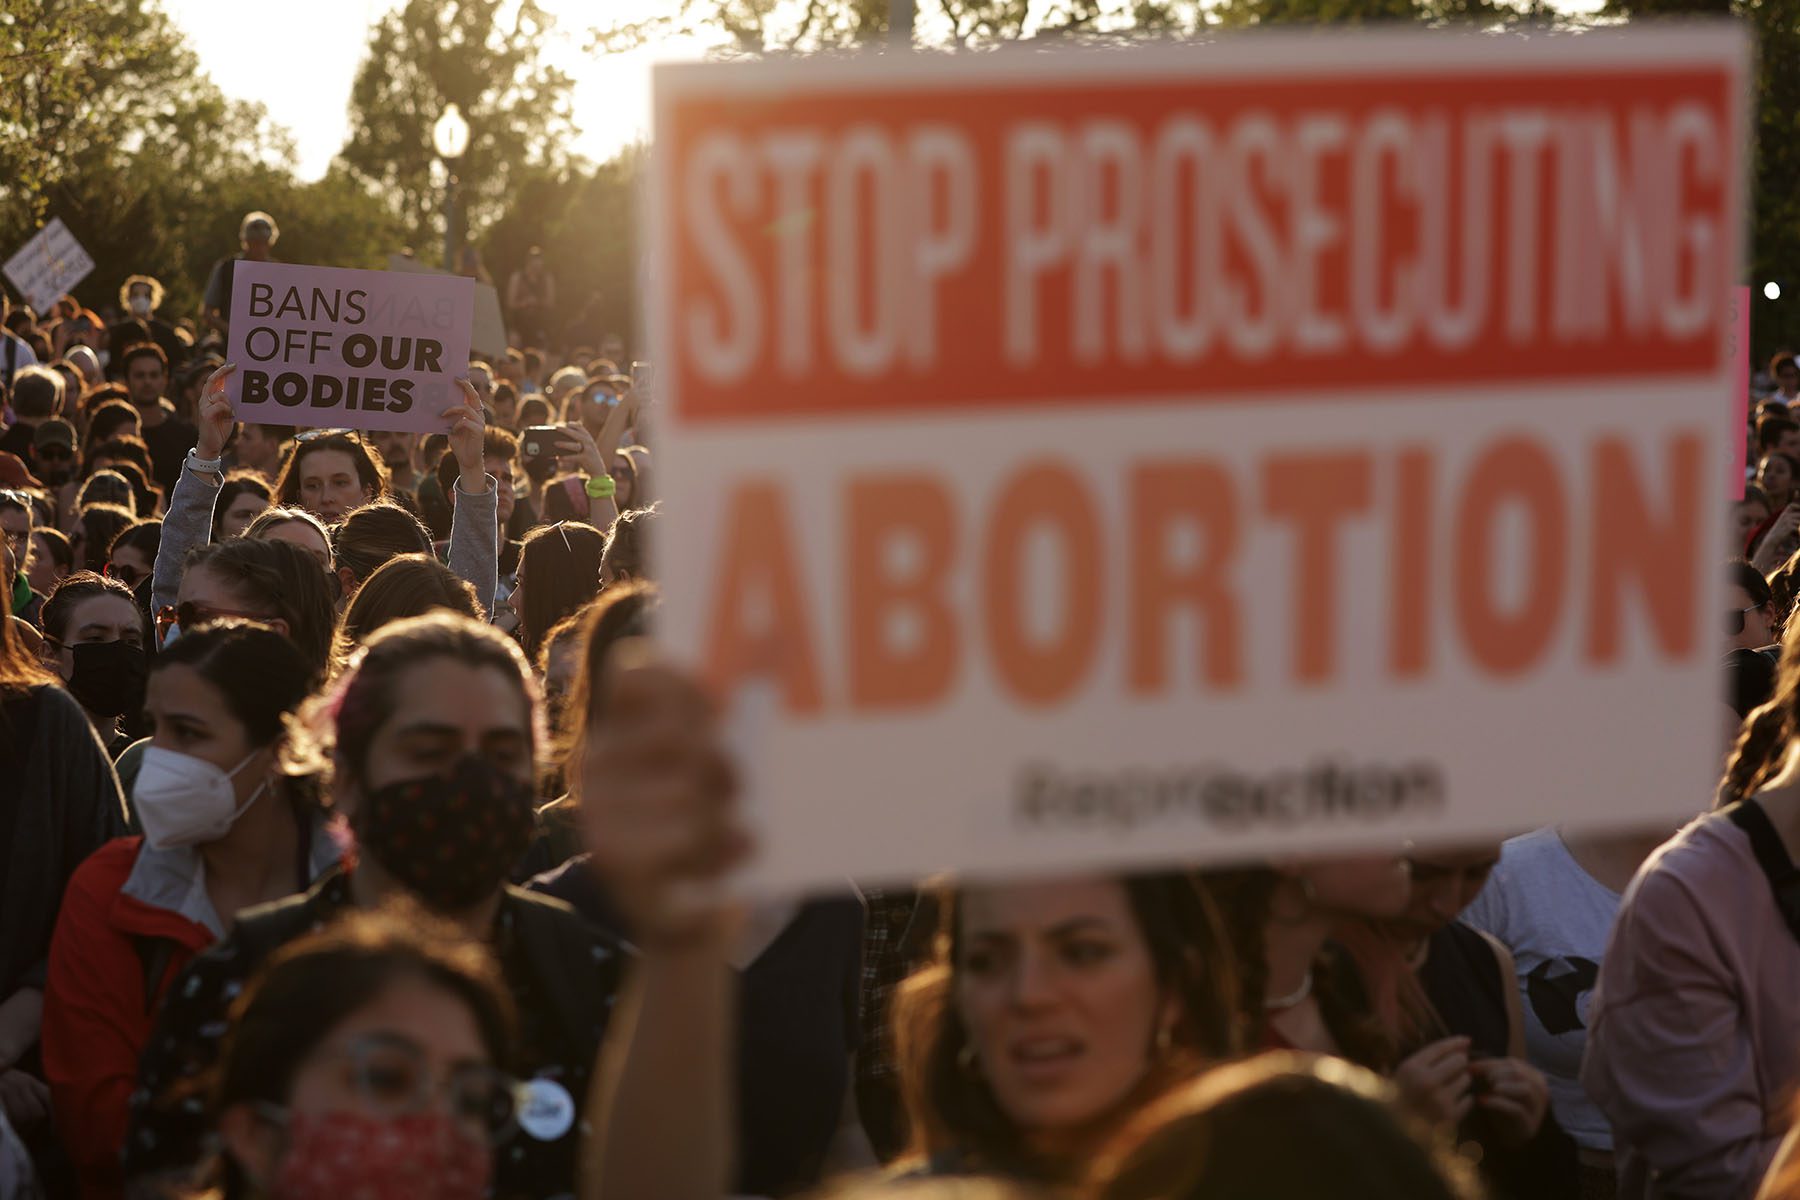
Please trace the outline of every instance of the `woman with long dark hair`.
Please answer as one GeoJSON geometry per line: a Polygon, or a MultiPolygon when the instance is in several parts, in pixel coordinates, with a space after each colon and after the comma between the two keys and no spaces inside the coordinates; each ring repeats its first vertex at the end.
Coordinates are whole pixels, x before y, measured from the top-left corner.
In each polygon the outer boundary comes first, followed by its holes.
{"type": "Polygon", "coordinates": [[[514,1009],[491,953],[456,928],[412,906],[398,905],[348,917],[279,951],[235,1003],[208,1101],[222,1149],[215,1174],[218,1200],[334,1200],[363,1195],[392,1200],[477,1200],[488,1193],[495,1144],[529,1100],[519,1082],[506,1074],[516,1038],[514,1009]]]}
{"type": "Polygon", "coordinates": [[[173,603],[157,610],[158,640],[165,649],[187,629],[212,619],[230,617],[264,622],[290,638],[319,678],[326,672],[335,620],[333,598],[328,579],[316,560],[302,549],[283,541],[242,538],[206,546],[191,555],[173,603]]]}
{"type": "MultiPolygon", "coordinates": [[[[1155,1093],[1237,1052],[1242,1023],[1231,953],[1205,889],[1189,874],[1127,878],[1098,875],[1035,883],[946,889],[937,896],[938,930],[930,962],[904,985],[893,1014],[916,1171],[932,1174],[994,1173],[1055,1183],[1074,1182],[1092,1154],[1155,1093]]],[[[748,849],[733,807],[734,768],[719,739],[717,716],[698,684],[679,672],[638,658],[612,663],[597,702],[601,718],[582,753],[582,799],[593,865],[630,926],[639,952],[637,985],[616,1017],[594,1105],[608,1117],[596,1130],[582,1195],[714,1194],[727,1189],[735,1102],[725,1074],[734,1023],[733,988],[721,967],[737,934],[719,879],[748,849]]]]}
{"type": "Polygon", "coordinates": [[[240,469],[226,475],[215,501],[212,534],[212,539],[220,541],[240,536],[257,516],[271,505],[272,492],[266,479],[255,471],[240,469]]]}
{"type": "Polygon", "coordinates": [[[138,1057],[147,1044],[153,1015],[179,970],[194,954],[230,932],[239,910],[301,890],[338,858],[312,789],[277,769],[287,733],[285,721],[309,692],[314,671],[289,639],[265,625],[231,621],[191,628],[155,660],[145,701],[154,732],[132,789],[132,805],[145,836],[113,840],[82,864],[70,881],[51,947],[43,1032],[43,1055],[59,1126],[87,1196],[120,1194],[119,1160],[138,1057]]]}
{"type": "Polygon", "coordinates": [[[304,507],[329,525],[334,525],[356,508],[386,498],[391,492],[389,473],[380,454],[355,430],[311,429],[300,435],[273,485],[276,502],[284,506],[304,507]]]}
{"type": "Polygon", "coordinates": [[[1232,957],[1209,895],[1191,874],[1069,878],[1035,884],[971,887],[939,895],[939,929],[932,961],[909,978],[896,998],[893,1021],[915,1159],[930,1173],[993,1173],[1060,1184],[1080,1177],[1092,1156],[1141,1105],[1176,1083],[1237,1052],[1242,1024],[1232,957]]]}
{"type": "Polygon", "coordinates": [[[532,530],[522,544],[517,585],[507,601],[519,618],[517,634],[529,661],[536,661],[549,630],[598,594],[601,586],[601,565],[606,542],[599,530],[582,522],[564,521],[532,530]]]}

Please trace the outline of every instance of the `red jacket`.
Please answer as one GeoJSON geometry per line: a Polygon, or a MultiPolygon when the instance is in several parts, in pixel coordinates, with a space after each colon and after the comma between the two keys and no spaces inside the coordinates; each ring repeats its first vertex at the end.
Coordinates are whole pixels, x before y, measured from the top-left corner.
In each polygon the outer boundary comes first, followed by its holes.
{"type": "Polygon", "coordinates": [[[149,905],[121,892],[143,848],[140,836],[110,840],[77,868],[67,887],[51,944],[42,1026],[42,1055],[58,1129],[76,1168],[83,1198],[120,1197],[124,1189],[120,1156],[128,1124],[128,1099],[135,1085],[139,1055],[148,1041],[163,994],[192,957],[215,940],[208,929],[169,909],[149,905]],[[146,997],[146,963],[166,960],[151,997],[146,997]],[[140,952],[140,940],[171,942],[170,952],[148,958],[140,952]]]}

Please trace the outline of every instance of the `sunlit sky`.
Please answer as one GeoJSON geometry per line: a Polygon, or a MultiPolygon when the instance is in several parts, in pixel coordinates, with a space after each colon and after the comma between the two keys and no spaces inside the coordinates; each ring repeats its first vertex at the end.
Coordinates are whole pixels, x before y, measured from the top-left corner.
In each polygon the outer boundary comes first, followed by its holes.
{"type": "MultiPolygon", "coordinates": [[[[298,145],[297,171],[305,180],[321,177],[348,135],[347,99],[373,23],[400,0],[164,0],[163,6],[189,38],[205,70],[227,95],[264,104],[273,120],[293,133],[298,145]]],[[[582,131],[572,149],[593,160],[602,162],[630,143],[649,136],[650,65],[660,60],[693,60],[705,55],[707,42],[693,38],[666,39],[626,53],[591,54],[584,51],[592,25],[632,20],[659,13],[673,14],[680,0],[539,0],[558,23],[545,49],[546,59],[575,78],[574,116],[582,131]]],[[[1567,13],[1597,9],[1601,0],[1563,0],[1553,6],[1567,13]]],[[[927,28],[934,6],[921,2],[921,21],[927,28]]]]}
{"type": "MultiPolygon", "coordinates": [[[[321,177],[348,135],[347,105],[354,76],[365,55],[370,29],[378,18],[403,2],[396,0],[160,0],[197,52],[203,69],[228,96],[264,103],[273,121],[288,128],[298,143],[297,171],[306,180],[321,177]]],[[[545,46],[546,61],[565,70],[577,81],[573,109],[582,133],[572,149],[596,161],[605,160],[629,143],[648,136],[650,65],[660,59],[696,59],[705,55],[706,43],[693,39],[668,39],[629,53],[591,54],[585,52],[590,27],[676,10],[679,0],[539,0],[542,7],[557,19],[554,35],[545,46]]]]}

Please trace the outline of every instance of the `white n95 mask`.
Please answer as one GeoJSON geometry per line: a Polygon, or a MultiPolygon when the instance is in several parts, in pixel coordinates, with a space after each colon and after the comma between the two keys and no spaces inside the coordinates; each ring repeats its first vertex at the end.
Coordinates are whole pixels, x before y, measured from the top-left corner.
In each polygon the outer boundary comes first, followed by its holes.
{"type": "Polygon", "coordinates": [[[198,757],[155,746],[147,747],[132,792],[133,808],[145,833],[146,842],[155,849],[204,844],[224,837],[236,820],[266,791],[266,783],[259,785],[242,806],[237,803],[232,781],[236,774],[262,750],[255,750],[228,772],[198,757]]]}

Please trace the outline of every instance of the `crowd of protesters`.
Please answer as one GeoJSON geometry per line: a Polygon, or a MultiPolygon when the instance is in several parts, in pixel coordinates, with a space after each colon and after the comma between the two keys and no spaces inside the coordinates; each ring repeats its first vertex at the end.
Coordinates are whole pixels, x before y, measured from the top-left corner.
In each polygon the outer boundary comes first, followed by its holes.
{"type": "MultiPolygon", "coordinates": [[[[932,881],[740,906],[722,882],[752,848],[736,804],[740,781],[711,696],[645,640],[657,616],[655,406],[644,376],[592,345],[541,345],[556,309],[553,271],[535,254],[507,289],[519,349],[468,363],[436,434],[244,425],[233,412],[223,337],[235,258],[214,269],[199,324],[164,320],[158,280],[129,276],[112,323],[66,299],[48,313],[5,312],[0,498],[0,1197],[587,1197],[684,1200],[838,1194],[1122,1200],[1800,1196],[1800,1152],[1787,1149],[1800,1070],[1800,757],[1800,447],[1800,367],[1779,355],[1753,431],[1756,481],[1733,509],[1719,795],[1693,797],[1690,823],[1604,837],[1549,827],[1499,843],[1016,882],[932,881]]],[[[271,257],[275,219],[253,212],[242,223],[243,257],[271,257]]],[[[1607,782],[1598,762],[1568,797],[1607,782]]]]}

